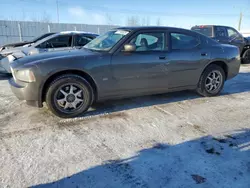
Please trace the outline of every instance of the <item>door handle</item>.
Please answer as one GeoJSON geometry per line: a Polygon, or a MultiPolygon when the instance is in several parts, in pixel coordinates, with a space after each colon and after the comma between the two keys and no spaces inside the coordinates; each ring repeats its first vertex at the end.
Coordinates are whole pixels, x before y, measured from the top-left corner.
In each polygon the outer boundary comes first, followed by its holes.
{"type": "Polygon", "coordinates": [[[159,56],[160,61],[161,60],[165,60],[166,58],[166,56],[159,56]]]}
{"type": "Polygon", "coordinates": [[[207,53],[201,53],[201,56],[207,56],[207,53]]]}

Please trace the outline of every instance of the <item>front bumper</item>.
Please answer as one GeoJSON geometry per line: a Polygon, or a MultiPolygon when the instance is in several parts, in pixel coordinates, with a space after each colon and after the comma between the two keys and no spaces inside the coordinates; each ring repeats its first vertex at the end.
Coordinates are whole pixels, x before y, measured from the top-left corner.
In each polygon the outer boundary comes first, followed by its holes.
{"type": "Polygon", "coordinates": [[[16,60],[22,58],[26,56],[23,52],[16,52],[16,53],[8,55],[5,58],[4,56],[0,54],[0,73],[11,73],[10,64],[16,60]]]}
{"type": "Polygon", "coordinates": [[[38,90],[36,87],[35,83],[28,83],[22,82],[20,83],[16,82],[14,78],[10,78],[12,79],[9,79],[9,83],[12,91],[16,97],[20,100],[26,100],[28,104],[33,106],[40,107],[41,107],[38,102],[39,101],[39,97],[38,90]]]}
{"type": "Polygon", "coordinates": [[[4,68],[3,67],[0,62],[0,73],[4,74],[8,74],[9,72],[4,68]]]}
{"type": "Polygon", "coordinates": [[[0,72],[3,73],[11,73],[10,67],[10,63],[14,61],[16,59],[12,56],[10,55],[1,59],[0,60],[0,72]]]}

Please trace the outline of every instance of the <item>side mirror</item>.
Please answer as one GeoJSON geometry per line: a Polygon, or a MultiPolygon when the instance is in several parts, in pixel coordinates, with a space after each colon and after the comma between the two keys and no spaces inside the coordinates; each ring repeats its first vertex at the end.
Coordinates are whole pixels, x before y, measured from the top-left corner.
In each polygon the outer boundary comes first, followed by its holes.
{"type": "Polygon", "coordinates": [[[124,45],[124,51],[127,52],[131,52],[136,51],[136,46],[133,44],[128,44],[124,45]]]}

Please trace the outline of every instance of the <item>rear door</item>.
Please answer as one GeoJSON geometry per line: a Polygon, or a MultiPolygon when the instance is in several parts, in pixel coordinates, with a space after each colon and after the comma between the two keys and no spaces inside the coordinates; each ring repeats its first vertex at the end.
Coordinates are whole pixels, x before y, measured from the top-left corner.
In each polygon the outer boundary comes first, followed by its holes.
{"type": "Polygon", "coordinates": [[[168,81],[170,89],[193,86],[197,84],[197,80],[199,79],[200,75],[200,69],[201,63],[205,63],[208,59],[210,55],[209,52],[202,48],[201,47],[201,41],[200,37],[196,33],[185,31],[171,31],[169,34],[170,45],[171,49],[167,57],[169,61],[168,70],[169,68],[169,77],[168,81]]]}

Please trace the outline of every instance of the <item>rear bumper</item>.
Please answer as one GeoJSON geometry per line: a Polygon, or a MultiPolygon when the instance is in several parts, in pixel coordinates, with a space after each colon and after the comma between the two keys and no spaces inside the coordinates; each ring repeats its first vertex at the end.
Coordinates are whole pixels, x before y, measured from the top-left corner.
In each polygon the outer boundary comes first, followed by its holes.
{"type": "Polygon", "coordinates": [[[228,64],[228,72],[227,79],[231,79],[238,75],[238,74],[240,70],[241,61],[240,57],[236,57],[238,58],[232,58],[228,64]]]}
{"type": "Polygon", "coordinates": [[[39,107],[43,107],[42,106],[38,101],[39,101],[38,89],[37,89],[35,84],[33,83],[26,83],[22,82],[22,84],[17,83],[14,79],[15,78],[11,78],[10,80],[9,78],[9,83],[12,91],[17,98],[21,100],[26,100],[28,105],[39,107]]]}

